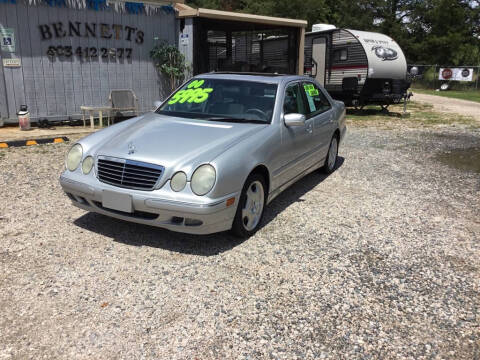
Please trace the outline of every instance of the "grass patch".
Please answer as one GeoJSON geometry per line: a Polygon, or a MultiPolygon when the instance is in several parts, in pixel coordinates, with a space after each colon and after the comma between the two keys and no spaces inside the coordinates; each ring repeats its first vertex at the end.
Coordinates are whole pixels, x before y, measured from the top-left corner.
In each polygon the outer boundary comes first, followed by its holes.
{"type": "Polygon", "coordinates": [[[424,94],[440,96],[449,98],[453,98],[472,101],[480,103],[480,91],[469,90],[465,91],[453,90],[441,91],[429,90],[427,89],[413,88],[412,91],[424,94]]]}
{"type": "Polygon", "coordinates": [[[385,128],[395,128],[400,126],[411,127],[424,127],[443,126],[448,125],[453,126],[457,125],[474,128],[479,127],[480,124],[472,118],[454,114],[435,112],[432,105],[410,101],[407,107],[407,116],[403,116],[403,104],[395,105],[390,106],[388,112],[381,111],[380,106],[368,106],[361,110],[347,109],[347,122],[359,126],[379,126],[385,128]]]}

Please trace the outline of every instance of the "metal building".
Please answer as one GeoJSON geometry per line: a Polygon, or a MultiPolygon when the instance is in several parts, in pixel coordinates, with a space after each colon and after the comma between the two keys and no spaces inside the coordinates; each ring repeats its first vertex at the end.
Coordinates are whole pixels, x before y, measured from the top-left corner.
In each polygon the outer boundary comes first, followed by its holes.
{"type": "Polygon", "coordinates": [[[33,122],[42,119],[57,120],[81,117],[80,105],[105,105],[111,89],[131,89],[137,94],[139,111],[143,112],[152,109],[154,101],[159,99],[163,85],[151,60],[149,54],[155,43],[162,40],[174,44],[179,40],[174,8],[171,3],[151,2],[147,3],[131,2],[108,2],[104,0],[0,0],[0,38],[1,42],[0,91],[0,117],[7,123],[17,122],[16,114],[22,104],[28,105],[33,122]]]}
{"type": "Polygon", "coordinates": [[[149,0],[145,2],[118,0],[0,0],[0,122],[17,123],[17,113],[21,105],[28,105],[33,123],[43,119],[54,120],[78,119],[82,117],[80,106],[106,106],[111,89],[132,89],[137,96],[139,114],[151,110],[155,101],[163,99],[170,91],[168,84],[155,68],[149,53],[157,43],[164,42],[177,45],[193,71],[189,75],[213,71],[274,72],[296,74],[303,74],[305,21],[203,9],[194,9],[183,4],[183,0],[149,0]],[[283,36],[287,40],[276,48],[269,47],[269,38],[283,36]]]}

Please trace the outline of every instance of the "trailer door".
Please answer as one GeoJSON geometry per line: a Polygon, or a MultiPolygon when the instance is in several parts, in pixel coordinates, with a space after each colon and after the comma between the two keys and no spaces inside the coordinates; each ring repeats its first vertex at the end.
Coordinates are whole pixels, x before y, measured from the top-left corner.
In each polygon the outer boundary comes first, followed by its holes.
{"type": "Polygon", "coordinates": [[[326,56],[327,42],[325,37],[320,37],[313,39],[312,48],[312,59],[314,64],[316,68],[316,74],[315,79],[323,86],[325,86],[325,76],[326,56]]]}

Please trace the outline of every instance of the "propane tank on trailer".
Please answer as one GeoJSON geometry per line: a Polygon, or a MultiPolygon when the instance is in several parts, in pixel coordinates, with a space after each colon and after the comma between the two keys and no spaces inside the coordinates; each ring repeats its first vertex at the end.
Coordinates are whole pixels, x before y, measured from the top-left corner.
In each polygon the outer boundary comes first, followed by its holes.
{"type": "Polygon", "coordinates": [[[20,130],[29,130],[31,129],[30,122],[30,114],[28,110],[27,105],[21,105],[20,107],[20,111],[17,113],[18,117],[19,124],[20,130]]]}

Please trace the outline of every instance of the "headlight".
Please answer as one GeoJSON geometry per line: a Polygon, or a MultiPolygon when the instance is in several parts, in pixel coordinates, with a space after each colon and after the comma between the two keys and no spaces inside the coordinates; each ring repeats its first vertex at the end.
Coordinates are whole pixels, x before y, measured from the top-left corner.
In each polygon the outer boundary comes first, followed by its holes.
{"type": "Polygon", "coordinates": [[[70,150],[67,155],[66,164],[67,169],[71,171],[72,171],[76,170],[82,158],[83,152],[83,150],[80,144],[75,144],[70,150]]]}
{"type": "Polygon", "coordinates": [[[89,174],[92,169],[94,164],[94,160],[92,156],[88,156],[83,160],[82,165],[82,171],[85,175],[89,174]]]}
{"type": "Polygon", "coordinates": [[[185,186],[187,182],[187,178],[185,173],[183,172],[178,172],[171,178],[170,185],[173,191],[178,192],[184,189],[185,186]]]}
{"type": "Polygon", "coordinates": [[[192,176],[191,183],[191,188],[193,192],[197,195],[201,196],[207,194],[213,187],[215,183],[216,178],[216,174],[215,170],[212,165],[205,164],[197,168],[192,176]]]}

